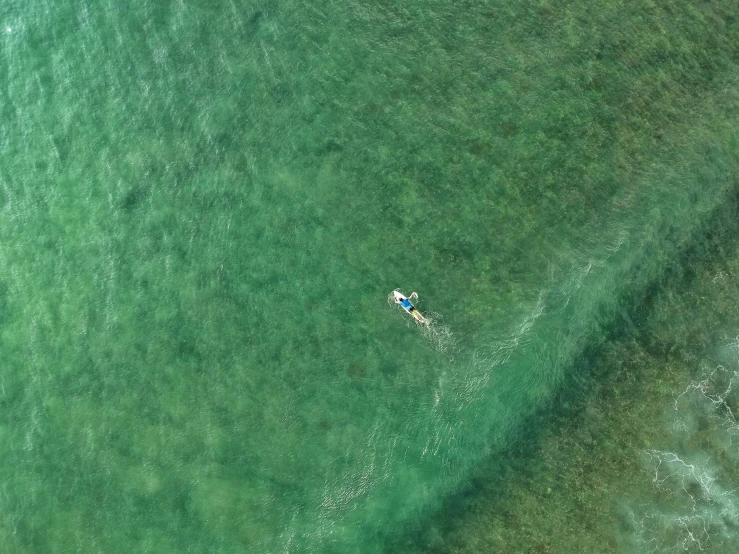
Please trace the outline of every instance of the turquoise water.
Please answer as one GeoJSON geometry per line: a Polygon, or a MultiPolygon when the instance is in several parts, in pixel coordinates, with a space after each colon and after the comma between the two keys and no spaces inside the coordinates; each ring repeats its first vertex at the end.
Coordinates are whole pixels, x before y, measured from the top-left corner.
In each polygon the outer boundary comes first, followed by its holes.
{"type": "Polygon", "coordinates": [[[680,267],[684,253],[728,225],[722,212],[736,191],[739,102],[739,35],[730,3],[701,4],[675,0],[668,4],[463,3],[385,4],[312,2],[11,3],[0,9],[0,319],[2,430],[1,541],[16,552],[371,552],[445,543],[427,532],[429,522],[457,511],[449,501],[472,486],[480,468],[506,466],[510,449],[542,431],[527,424],[538,411],[552,409],[585,371],[578,364],[584,352],[602,347],[649,287],[680,267]],[[420,292],[419,309],[433,321],[420,329],[386,300],[393,288],[420,292]]]}
{"type": "Polygon", "coordinates": [[[556,410],[540,415],[538,438],[520,441],[504,455],[508,468],[492,457],[473,477],[475,488],[456,500],[457,517],[437,518],[428,523],[422,552],[709,552],[714,553],[735,552],[739,546],[739,515],[737,439],[739,409],[739,289],[735,286],[739,268],[739,206],[735,198],[725,210],[720,233],[706,235],[700,246],[681,256],[681,269],[655,284],[642,300],[650,309],[635,309],[599,350],[581,360],[579,391],[562,396],[556,410]]]}

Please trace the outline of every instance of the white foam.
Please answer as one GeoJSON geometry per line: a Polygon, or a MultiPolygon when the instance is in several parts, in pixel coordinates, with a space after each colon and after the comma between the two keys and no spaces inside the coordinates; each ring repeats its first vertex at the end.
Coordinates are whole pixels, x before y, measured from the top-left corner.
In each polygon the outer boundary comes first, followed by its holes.
{"type": "MultiPolygon", "coordinates": [[[[739,429],[737,414],[732,411],[729,398],[739,385],[739,371],[731,370],[721,364],[705,369],[701,376],[675,395],[673,403],[667,410],[667,416],[672,422],[669,434],[660,441],[662,447],[645,450],[643,463],[648,469],[656,496],[650,503],[629,506],[629,515],[636,534],[630,539],[639,550],[645,552],[680,552],[722,548],[726,551],[733,551],[739,542],[739,495],[732,461],[736,462],[735,440],[739,429]],[[718,457],[715,448],[720,445],[726,446],[724,452],[718,457]],[[715,446],[705,447],[706,442],[715,446]]],[[[728,346],[731,351],[739,353],[739,338],[728,346]]]]}

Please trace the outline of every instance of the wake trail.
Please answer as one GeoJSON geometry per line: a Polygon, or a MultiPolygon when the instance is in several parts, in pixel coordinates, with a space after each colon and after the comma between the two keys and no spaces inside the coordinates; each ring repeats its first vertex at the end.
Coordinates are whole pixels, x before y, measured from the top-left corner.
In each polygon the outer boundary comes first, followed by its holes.
{"type": "MultiPolygon", "coordinates": [[[[450,327],[442,322],[443,316],[435,312],[426,312],[422,310],[426,322],[422,324],[415,323],[411,320],[407,324],[416,326],[423,337],[432,347],[435,351],[446,354],[453,354],[457,349],[457,339],[453,334],[450,327]]],[[[388,305],[396,307],[392,293],[387,296],[388,305]]]]}

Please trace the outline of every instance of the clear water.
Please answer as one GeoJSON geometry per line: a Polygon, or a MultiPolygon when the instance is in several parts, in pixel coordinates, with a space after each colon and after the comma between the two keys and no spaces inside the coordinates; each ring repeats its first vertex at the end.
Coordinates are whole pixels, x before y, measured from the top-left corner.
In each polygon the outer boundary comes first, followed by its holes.
{"type": "MultiPolygon", "coordinates": [[[[554,411],[541,415],[539,437],[509,451],[505,457],[509,466],[501,469],[493,458],[474,477],[475,488],[456,500],[457,518],[436,518],[415,538],[423,537],[422,550],[434,552],[525,551],[554,552],[735,552],[739,546],[739,495],[737,443],[739,395],[739,290],[735,284],[739,269],[736,223],[723,222],[735,232],[705,238],[711,255],[683,258],[684,269],[662,283],[642,300],[651,306],[640,318],[638,309],[597,353],[580,362],[584,375],[577,394],[570,394],[554,411]]],[[[736,222],[737,204],[730,212],[736,222]]]]}
{"type": "MultiPolygon", "coordinates": [[[[459,513],[453,499],[476,485],[480,472],[505,474],[512,487],[521,473],[504,472],[515,448],[550,428],[534,415],[577,393],[583,354],[603,347],[653,284],[681,269],[682,254],[734,222],[726,212],[736,192],[739,103],[739,33],[731,3],[608,4],[431,3],[219,2],[12,2],[0,9],[0,328],[2,425],[1,429],[0,534],[10,552],[380,552],[397,548],[445,549],[451,542],[429,522],[459,513]],[[395,287],[420,293],[419,307],[433,322],[420,329],[385,299],[395,287]]],[[[640,471],[679,466],[668,445],[651,444],[640,471]]],[[[643,528],[633,544],[651,544],[658,514],[628,505],[643,528]]],[[[485,537],[489,527],[484,521],[465,536],[485,537]]],[[[632,544],[602,533],[595,543],[632,544]]],[[[454,528],[479,520],[472,510],[454,528]]]]}

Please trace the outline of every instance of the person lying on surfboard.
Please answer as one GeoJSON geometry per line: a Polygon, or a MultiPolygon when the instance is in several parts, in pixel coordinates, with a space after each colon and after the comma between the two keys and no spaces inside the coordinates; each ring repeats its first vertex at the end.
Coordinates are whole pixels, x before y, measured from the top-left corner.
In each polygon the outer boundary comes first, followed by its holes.
{"type": "Polygon", "coordinates": [[[410,296],[406,297],[401,293],[398,290],[393,291],[394,298],[394,302],[401,305],[409,314],[411,314],[418,323],[422,324],[426,323],[426,319],[424,317],[414,306],[411,301],[413,299],[418,299],[418,295],[416,292],[412,292],[410,296]]]}

